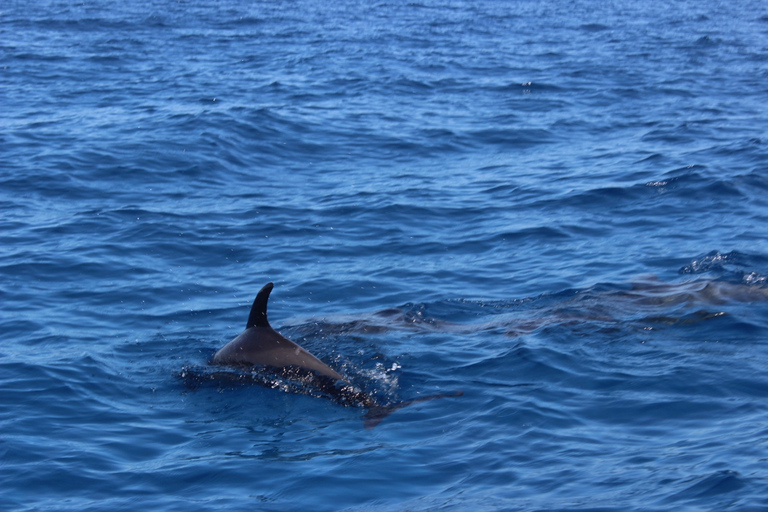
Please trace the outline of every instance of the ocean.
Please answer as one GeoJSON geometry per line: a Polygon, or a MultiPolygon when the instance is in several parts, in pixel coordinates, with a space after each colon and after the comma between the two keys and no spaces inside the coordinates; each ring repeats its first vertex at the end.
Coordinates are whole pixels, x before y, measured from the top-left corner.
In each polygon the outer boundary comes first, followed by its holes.
{"type": "Polygon", "coordinates": [[[0,509],[12,511],[180,510],[451,511],[768,510],[768,4],[740,1],[361,1],[5,0],[0,9],[0,509]],[[213,353],[244,330],[254,296],[267,281],[275,283],[268,312],[272,326],[346,376],[361,391],[391,405],[440,394],[451,395],[398,408],[372,429],[365,426],[366,409],[265,374],[265,368],[221,370],[210,363],[213,353]]]}

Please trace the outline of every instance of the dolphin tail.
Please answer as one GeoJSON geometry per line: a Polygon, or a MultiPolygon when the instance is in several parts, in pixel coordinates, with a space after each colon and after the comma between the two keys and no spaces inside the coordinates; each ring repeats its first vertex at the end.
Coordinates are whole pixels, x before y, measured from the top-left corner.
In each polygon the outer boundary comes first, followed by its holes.
{"type": "Polygon", "coordinates": [[[446,393],[417,398],[388,405],[370,407],[364,418],[364,425],[366,429],[371,429],[375,427],[388,416],[394,412],[409,405],[441,398],[452,397],[458,397],[463,395],[463,390],[451,393],[446,393]]]}

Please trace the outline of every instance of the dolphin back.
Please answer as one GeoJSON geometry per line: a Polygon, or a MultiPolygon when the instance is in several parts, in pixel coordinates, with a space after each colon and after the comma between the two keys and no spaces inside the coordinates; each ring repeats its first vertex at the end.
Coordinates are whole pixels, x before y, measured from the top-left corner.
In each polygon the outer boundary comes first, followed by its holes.
{"type": "Polygon", "coordinates": [[[293,366],[311,370],[335,380],[347,381],[344,377],[306,350],[290,340],[284,337],[270,327],[250,327],[222,348],[213,356],[212,363],[222,365],[261,365],[281,368],[293,366]]]}

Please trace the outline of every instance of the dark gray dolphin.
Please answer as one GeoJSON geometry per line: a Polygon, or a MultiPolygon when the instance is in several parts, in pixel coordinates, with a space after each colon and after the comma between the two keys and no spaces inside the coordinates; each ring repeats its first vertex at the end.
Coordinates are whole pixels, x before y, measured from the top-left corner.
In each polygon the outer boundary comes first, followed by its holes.
{"type": "Polygon", "coordinates": [[[212,359],[212,364],[232,366],[257,365],[270,366],[278,368],[297,367],[313,371],[337,381],[348,382],[347,379],[300,346],[279,334],[270,325],[267,318],[267,305],[269,296],[273,288],[273,283],[269,282],[258,293],[253,303],[245,330],[217,352],[212,359]]]}
{"type": "MultiPolygon", "coordinates": [[[[269,282],[259,291],[253,303],[245,330],[217,352],[211,362],[216,365],[229,366],[268,366],[291,372],[297,368],[301,371],[309,371],[317,374],[321,377],[313,381],[320,391],[336,400],[338,404],[360,406],[368,409],[364,423],[366,428],[373,428],[393,412],[409,405],[439,398],[462,396],[462,392],[447,393],[387,404],[381,404],[372,396],[357,388],[345,377],[295,343],[282,336],[271,327],[267,318],[267,305],[269,296],[273,288],[273,283],[269,282]]],[[[226,374],[220,378],[240,381],[242,376],[217,372],[226,374]]]]}

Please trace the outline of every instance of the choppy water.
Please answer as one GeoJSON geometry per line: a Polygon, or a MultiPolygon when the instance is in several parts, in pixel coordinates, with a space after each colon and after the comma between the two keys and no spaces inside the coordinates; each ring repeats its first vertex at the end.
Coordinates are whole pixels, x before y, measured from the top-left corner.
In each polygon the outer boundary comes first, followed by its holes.
{"type": "Polygon", "coordinates": [[[768,6],[753,2],[419,2],[35,1],[0,5],[0,508],[6,510],[300,510],[765,510],[768,506],[768,87],[768,6]],[[210,354],[243,330],[253,296],[266,281],[276,282],[269,315],[274,325],[375,395],[396,401],[458,390],[465,395],[420,403],[398,410],[373,430],[363,428],[364,410],[301,394],[223,382],[189,387],[183,371],[207,372],[210,354]]]}

